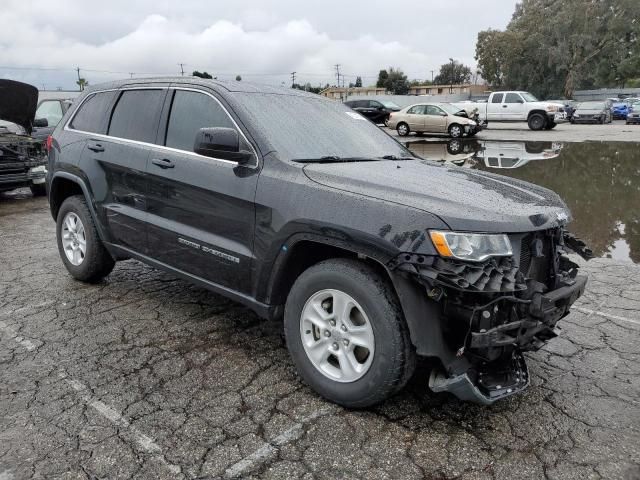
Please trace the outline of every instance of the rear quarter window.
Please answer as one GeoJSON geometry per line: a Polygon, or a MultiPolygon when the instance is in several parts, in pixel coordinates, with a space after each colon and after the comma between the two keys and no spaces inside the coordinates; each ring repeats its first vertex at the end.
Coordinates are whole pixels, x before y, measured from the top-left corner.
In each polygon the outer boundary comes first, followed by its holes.
{"type": "Polygon", "coordinates": [[[106,133],[109,115],[109,109],[117,93],[114,90],[109,92],[99,92],[91,95],[81,104],[69,125],[70,128],[86,132],[102,134],[106,133]]]}
{"type": "Polygon", "coordinates": [[[160,113],[166,90],[161,89],[151,90],[127,90],[123,91],[114,108],[108,131],[109,136],[149,143],[155,143],[159,121],[160,113]]]}

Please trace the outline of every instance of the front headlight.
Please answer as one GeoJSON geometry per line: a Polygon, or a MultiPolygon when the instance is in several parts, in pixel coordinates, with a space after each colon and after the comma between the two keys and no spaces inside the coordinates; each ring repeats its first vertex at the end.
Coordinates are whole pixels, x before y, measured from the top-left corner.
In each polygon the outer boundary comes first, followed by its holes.
{"type": "Polygon", "coordinates": [[[513,254],[511,244],[507,235],[503,234],[490,234],[468,233],[441,231],[430,231],[430,237],[436,249],[441,256],[451,258],[455,258],[468,261],[482,261],[490,257],[497,256],[510,256],[513,254]]]}
{"type": "Polygon", "coordinates": [[[547,111],[550,112],[554,112],[558,111],[558,106],[552,105],[548,105],[546,108],[547,111]]]}
{"type": "Polygon", "coordinates": [[[580,116],[581,115],[577,114],[574,113],[573,117],[575,118],[579,118],[580,116]]]}

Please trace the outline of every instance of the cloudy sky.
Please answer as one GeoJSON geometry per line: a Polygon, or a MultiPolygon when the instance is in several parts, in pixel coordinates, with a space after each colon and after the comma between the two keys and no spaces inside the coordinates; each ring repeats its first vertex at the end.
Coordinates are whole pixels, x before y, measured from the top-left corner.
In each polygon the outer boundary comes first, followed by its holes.
{"type": "Polygon", "coordinates": [[[22,80],[47,89],[75,88],[76,66],[91,84],[124,77],[154,74],[179,74],[181,62],[186,72],[205,70],[221,78],[234,78],[237,73],[245,80],[273,84],[290,83],[290,72],[296,71],[299,83],[323,84],[336,82],[334,65],[339,63],[348,83],[361,74],[365,85],[374,83],[379,69],[391,66],[401,67],[410,78],[431,79],[431,72],[452,57],[472,66],[477,32],[487,28],[504,28],[512,15],[516,0],[424,0],[420,2],[395,2],[372,0],[356,2],[326,0],[322,2],[283,0],[237,0],[229,1],[207,0],[83,0],[3,0],[0,12],[0,77],[22,80]]]}

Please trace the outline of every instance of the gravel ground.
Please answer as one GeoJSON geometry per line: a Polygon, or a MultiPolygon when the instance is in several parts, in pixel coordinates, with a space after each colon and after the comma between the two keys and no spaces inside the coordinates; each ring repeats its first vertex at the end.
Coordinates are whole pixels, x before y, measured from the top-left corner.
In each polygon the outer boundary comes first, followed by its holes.
{"type": "Polygon", "coordinates": [[[36,478],[121,478],[418,479],[422,478],[499,479],[640,479],[640,266],[604,260],[591,261],[582,269],[590,274],[588,292],[562,324],[563,335],[529,358],[533,385],[525,393],[488,407],[462,403],[449,395],[428,392],[425,375],[417,375],[404,393],[374,409],[352,412],[326,402],[299,382],[283,344],[280,323],[260,321],[247,309],[134,261],[121,262],[103,284],[90,286],[71,280],[58,257],[53,224],[44,198],[32,199],[28,193],[0,194],[0,480],[36,478]]]}
{"type": "MultiPolygon", "coordinates": [[[[524,122],[518,123],[490,123],[489,128],[478,133],[474,138],[481,140],[501,140],[512,141],[516,140],[531,141],[574,142],[592,141],[625,142],[640,142],[640,125],[626,125],[623,120],[617,120],[609,124],[602,125],[596,124],[574,124],[566,123],[558,124],[552,131],[531,131],[524,122]]],[[[422,137],[411,134],[407,137],[398,137],[397,132],[391,129],[380,127],[389,134],[402,140],[426,139],[430,137],[436,139],[449,138],[445,136],[426,134],[422,137]]]]}

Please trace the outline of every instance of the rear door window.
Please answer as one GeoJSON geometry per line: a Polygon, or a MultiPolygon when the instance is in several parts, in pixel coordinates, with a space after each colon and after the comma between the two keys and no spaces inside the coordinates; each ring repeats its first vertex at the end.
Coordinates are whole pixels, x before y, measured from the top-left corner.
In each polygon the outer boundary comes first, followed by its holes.
{"type": "Polygon", "coordinates": [[[203,128],[218,127],[235,128],[234,124],[220,104],[210,96],[203,93],[192,91],[176,90],[172,101],[170,114],[167,127],[165,146],[193,152],[196,135],[199,129],[203,128]]]}
{"type": "Polygon", "coordinates": [[[114,109],[109,126],[108,135],[147,143],[155,143],[162,103],[166,91],[161,89],[148,90],[127,90],[123,91],[114,109]]]}
{"type": "Polygon", "coordinates": [[[426,106],[424,105],[416,105],[408,110],[407,114],[424,114],[424,113],[426,110],[426,106]]]}
{"type": "Polygon", "coordinates": [[[109,115],[109,109],[117,93],[116,91],[111,91],[107,92],[100,92],[90,95],[80,106],[73,118],[69,126],[73,129],[91,133],[104,134],[106,133],[109,115]]]}
{"type": "Polygon", "coordinates": [[[491,103],[502,103],[503,95],[502,93],[497,93],[499,94],[494,94],[492,98],[491,103]]]}

